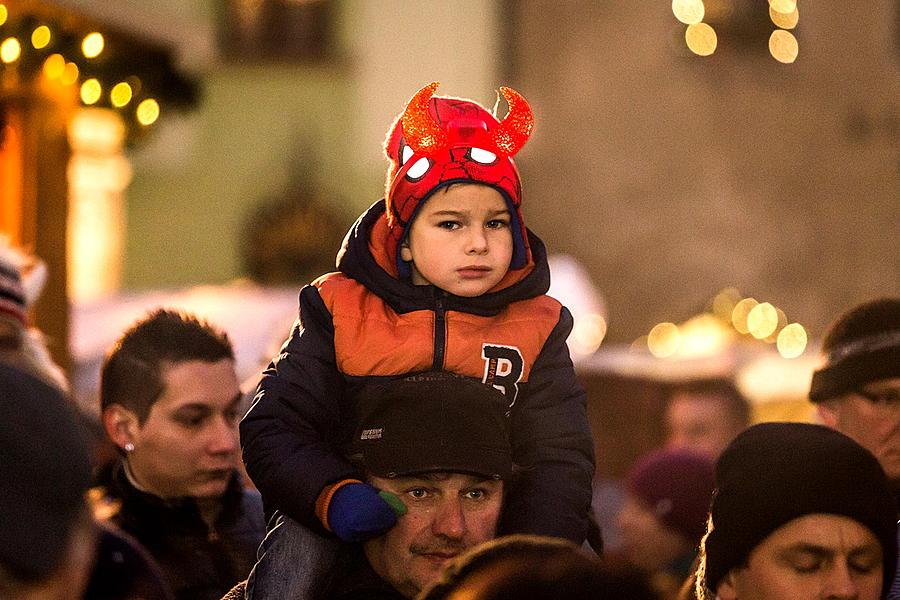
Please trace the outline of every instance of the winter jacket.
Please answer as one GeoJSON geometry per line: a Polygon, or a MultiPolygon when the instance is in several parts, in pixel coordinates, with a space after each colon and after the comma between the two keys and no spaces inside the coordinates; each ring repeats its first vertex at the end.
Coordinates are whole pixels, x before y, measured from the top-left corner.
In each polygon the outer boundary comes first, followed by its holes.
{"type": "Polygon", "coordinates": [[[521,472],[507,487],[507,497],[500,532],[554,535],[581,543],[586,535],[593,469],[593,446],[586,414],[585,395],[576,378],[565,341],[574,323],[568,310],[545,294],[549,286],[549,270],[543,243],[529,232],[533,261],[524,269],[510,270],[494,290],[474,298],[457,297],[433,286],[415,286],[396,277],[395,259],[384,250],[387,229],[382,200],[371,207],[353,226],[338,257],[339,272],[326,275],[300,290],[300,317],[280,353],[264,373],[253,405],[239,426],[244,459],[249,474],[265,499],[267,510],[278,509],[316,531],[325,532],[315,513],[315,501],[325,486],[349,478],[364,478],[342,454],[353,432],[355,394],[370,381],[430,370],[446,370],[477,379],[504,392],[510,403],[510,424],[513,458],[521,472]]]}
{"type": "Polygon", "coordinates": [[[178,600],[218,600],[239,581],[246,578],[255,562],[257,549],[265,534],[261,499],[257,492],[244,489],[236,471],[222,499],[223,507],[214,527],[208,527],[193,499],[165,500],[134,488],[121,465],[114,474],[109,494],[121,502],[121,507],[113,522],[140,542],[157,562],[178,600]]]}

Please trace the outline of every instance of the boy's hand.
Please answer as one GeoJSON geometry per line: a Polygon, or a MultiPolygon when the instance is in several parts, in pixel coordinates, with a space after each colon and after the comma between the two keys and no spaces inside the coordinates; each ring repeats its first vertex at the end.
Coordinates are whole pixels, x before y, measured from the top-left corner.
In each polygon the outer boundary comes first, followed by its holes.
{"type": "Polygon", "coordinates": [[[377,489],[365,483],[350,483],[340,488],[330,500],[328,508],[328,523],[332,531],[343,541],[356,542],[363,541],[379,535],[390,529],[396,522],[399,512],[382,497],[377,489]]]}

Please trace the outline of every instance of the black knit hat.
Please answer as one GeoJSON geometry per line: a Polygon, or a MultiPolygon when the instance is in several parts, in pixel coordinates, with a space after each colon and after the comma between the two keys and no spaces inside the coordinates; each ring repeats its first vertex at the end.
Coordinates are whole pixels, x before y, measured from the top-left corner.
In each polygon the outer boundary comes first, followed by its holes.
{"type": "Polygon", "coordinates": [[[823,351],[827,357],[825,366],[814,373],[809,398],[814,402],[819,402],[840,396],[873,381],[900,376],[900,298],[885,298],[859,305],[842,316],[831,326],[823,344],[823,351]]]}
{"type": "Polygon", "coordinates": [[[883,471],[875,457],[847,436],[824,426],[801,423],[763,423],[745,430],[724,451],[716,465],[716,489],[711,508],[712,528],[705,540],[706,586],[714,591],[723,577],[732,569],[745,563],[752,550],[770,534],[793,519],[812,514],[831,514],[849,517],[867,527],[880,542],[883,555],[883,590],[886,594],[894,577],[897,557],[897,507],[883,471]]]}
{"type": "Polygon", "coordinates": [[[370,386],[361,394],[358,404],[358,425],[351,449],[369,474],[387,477],[433,472],[469,473],[497,479],[507,479],[512,469],[511,453],[506,412],[508,403],[502,393],[475,380],[444,372],[429,372],[370,386]]]}
{"type": "Polygon", "coordinates": [[[16,369],[0,364],[0,565],[22,581],[39,581],[50,575],[62,560],[70,533],[82,510],[86,509],[85,494],[90,482],[91,471],[87,447],[73,409],[56,389],[16,369]]]}

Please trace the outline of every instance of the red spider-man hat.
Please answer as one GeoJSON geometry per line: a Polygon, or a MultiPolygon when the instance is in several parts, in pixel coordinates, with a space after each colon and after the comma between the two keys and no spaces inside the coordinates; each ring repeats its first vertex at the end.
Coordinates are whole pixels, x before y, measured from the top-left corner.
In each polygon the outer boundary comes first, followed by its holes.
{"type": "Polygon", "coordinates": [[[519,175],[512,158],[526,142],[533,128],[533,114],[528,104],[522,96],[510,88],[501,87],[500,91],[509,105],[509,114],[501,121],[476,102],[464,99],[433,96],[440,83],[434,81],[417,92],[391,126],[385,142],[385,153],[390,162],[386,182],[386,212],[390,236],[387,247],[390,256],[395,256],[400,276],[408,276],[409,266],[399,258],[399,247],[422,202],[439,189],[453,183],[480,183],[497,189],[506,201],[512,217],[513,252],[510,269],[526,267],[530,259],[530,251],[521,210],[522,195],[519,175]]]}

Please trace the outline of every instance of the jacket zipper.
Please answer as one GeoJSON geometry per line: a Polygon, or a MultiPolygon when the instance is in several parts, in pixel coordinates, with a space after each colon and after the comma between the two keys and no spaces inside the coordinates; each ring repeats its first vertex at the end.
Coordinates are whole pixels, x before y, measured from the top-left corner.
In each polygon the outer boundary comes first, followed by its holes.
{"type": "Polygon", "coordinates": [[[444,300],[443,297],[437,297],[435,303],[435,326],[434,337],[433,370],[438,371],[443,370],[444,359],[446,338],[446,326],[444,300]]]}

